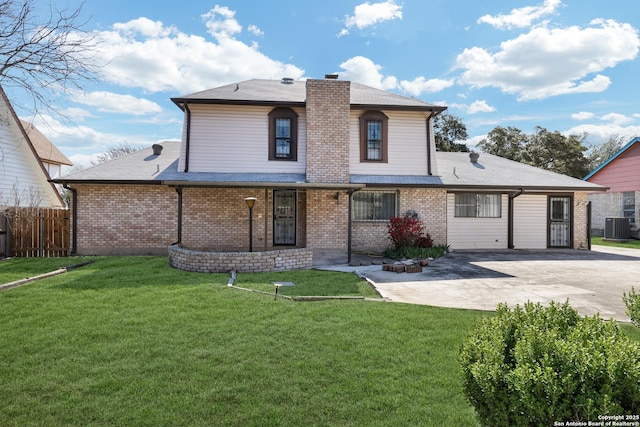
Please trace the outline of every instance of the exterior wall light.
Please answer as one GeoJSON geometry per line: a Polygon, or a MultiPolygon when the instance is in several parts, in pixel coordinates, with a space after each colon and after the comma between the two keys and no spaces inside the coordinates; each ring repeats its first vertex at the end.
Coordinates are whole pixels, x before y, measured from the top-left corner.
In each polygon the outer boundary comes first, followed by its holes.
{"type": "Polygon", "coordinates": [[[257,199],[258,198],[252,197],[246,197],[245,201],[249,209],[249,252],[253,252],[253,241],[252,237],[253,231],[253,208],[257,199]]]}

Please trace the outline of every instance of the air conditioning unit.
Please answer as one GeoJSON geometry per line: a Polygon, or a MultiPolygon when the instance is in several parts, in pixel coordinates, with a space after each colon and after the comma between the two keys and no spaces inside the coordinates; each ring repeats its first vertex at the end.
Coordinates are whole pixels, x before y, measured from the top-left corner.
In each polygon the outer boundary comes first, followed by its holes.
{"type": "Polygon", "coordinates": [[[605,228],[604,239],[611,239],[622,240],[630,238],[630,227],[629,218],[605,218],[605,228]]]}

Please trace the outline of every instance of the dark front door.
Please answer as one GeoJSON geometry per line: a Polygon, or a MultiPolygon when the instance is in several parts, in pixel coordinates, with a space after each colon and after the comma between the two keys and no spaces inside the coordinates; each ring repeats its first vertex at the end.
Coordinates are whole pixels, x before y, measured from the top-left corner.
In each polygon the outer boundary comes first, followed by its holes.
{"type": "Polygon", "coordinates": [[[273,195],[273,216],[274,220],[273,229],[273,245],[296,245],[296,194],[295,190],[274,190],[273,195]]]}
{"type": "Polygon", "coordinates": [[[571,197],[565,196],[549,196],[549,247],[566,248],[571,248],[571,219],[572,215],[571,208],[571,197]]]}

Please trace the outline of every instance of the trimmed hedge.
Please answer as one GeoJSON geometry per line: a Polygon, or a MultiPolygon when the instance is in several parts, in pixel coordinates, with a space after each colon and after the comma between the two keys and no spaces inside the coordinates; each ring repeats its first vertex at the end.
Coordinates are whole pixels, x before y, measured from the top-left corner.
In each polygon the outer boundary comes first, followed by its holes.
{"type": "Polygon", "coordinates": [[[623,335],[614,321],[604,321],[598,316],[582,317],[568,304],[551,303],[548,308],[529,302],[522,307],[518,306],[511,311],[505,303],[497,306],[497,316],[480,320],[460,348],[459,358],[462,369],[465,394],[475,409],[481,424],[491,426],[511,426],[552,425],[556,421],[575,421],[598,420],[599,415],[612,414],[640,414],[640,347],[623,335]]]}

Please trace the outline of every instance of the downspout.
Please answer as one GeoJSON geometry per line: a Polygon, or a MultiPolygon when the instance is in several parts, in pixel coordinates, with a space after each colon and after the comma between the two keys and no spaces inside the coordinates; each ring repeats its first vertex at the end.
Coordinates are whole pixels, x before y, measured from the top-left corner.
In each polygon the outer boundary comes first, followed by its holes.
{"type": "Polygon", "coordinates": [[[348,256],[347,263],[350,264],[352,260],[352,196],[357,190],[348,190],[348,239],[347,243],[348,247],[348,256]]]}
{"type": "Polygon", "coordinates": [[[175,189],[178,195],[178,212],[177,237],[178,235],[177,241],[171,244],[171,246],[177,245],[181,244],[182,232],[182,204],[183,200],[182,193],[183,188],[180,186],[176,186],[175,189]]]}
{"type": "Polygon", "coordinates": [[[190,139],[191,117],[191,112],[187,103],[185,101],[184,106],[186,113],[186,131],[185,140],[186,138],[185,145],[186,145],[185,150],[185,161],[184,172],[189,172],[190,144],[190,139]]]}
{"type": "Polygon", "coordinates": [[[525,191],[521,188],[514,193],[509,195],[508,204],[508,249],[514,249],[513,238],[513,233],[514,211],[514,199],[522,194],[525,191]]]}
{"type": "Polygon", "coordinates": [[[70,253],[71,255],[75,255],[77,251],[77,190],[68,186],[68,184],[63,184],[63,188],[64,188],[72,193],[72,245],[70,253]]]}
{"type": "Polygon", "coordinates": [[[430,124],[431,118],[435,116],[432,110],[426,120],[426,128],[427,150],[427,172],[430,177],[432,174],[432,157],[430,140],[431,138],[431,132],[430,128],[431,128],[430,124]]]}

